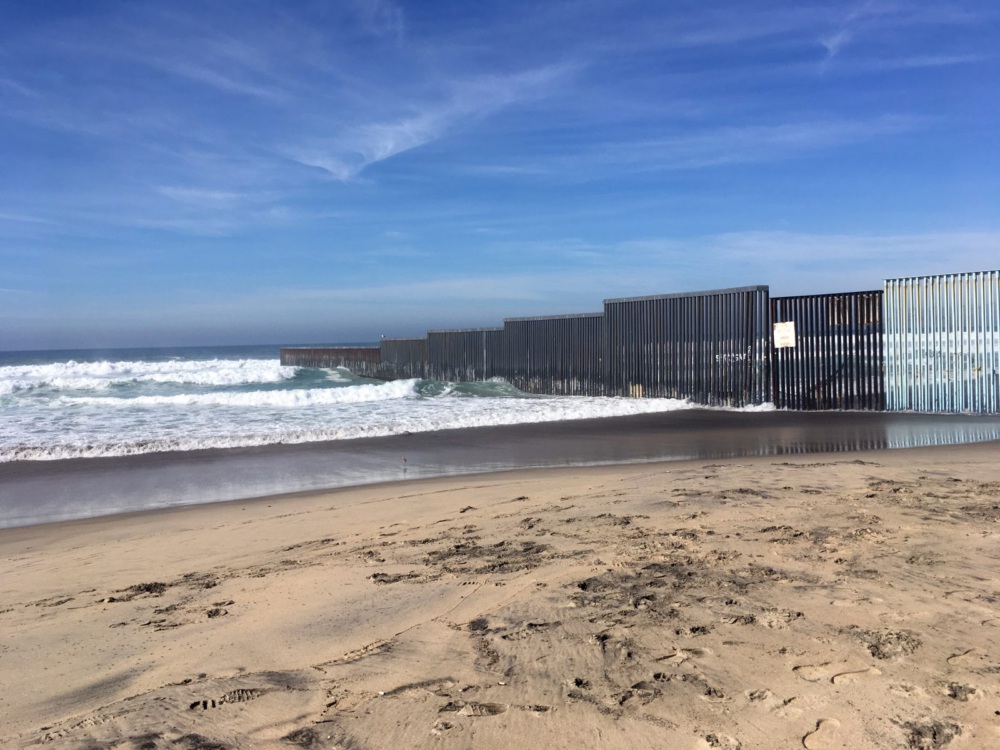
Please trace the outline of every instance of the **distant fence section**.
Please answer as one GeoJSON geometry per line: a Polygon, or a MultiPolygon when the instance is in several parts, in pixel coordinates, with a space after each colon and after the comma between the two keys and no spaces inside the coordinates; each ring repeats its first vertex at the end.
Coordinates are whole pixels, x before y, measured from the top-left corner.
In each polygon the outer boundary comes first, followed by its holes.
{"type": "Polygon", "coordinates": [[[408,338],[410,339],[382,339],[379,347],[382,367],[393,376],[388,379],[426,378],[428,367],[427,339],[408,338]]]}
{"type": "Polygon", "coordinates": [[[493,362],[499,347],[499,341],[503,329],[497,328],[428,331],[427,337],[428,365],[427,373],[430,378],[445,381],[480,381],[493,377],[493,362]]]}
{"type": "Polygon", "coordinates": [[[764,403],[769,397],[768,365],[770,346],[768,286],[753,286],[713,291],[606,300],[604,306],[608,337],[608,384],[610,392],[616,395],[686,399],[705,405],[741,406],[764,403]]]}
{"type": "Polygon", "coordinates": [[[772,298],[770,302],[773,331],[773,351],[771,371],[772,401],[777,407],[801,410],[884,410],[885,393],[882,314],[883,291],[772,298]]]}
{"type": "Polygon", "coordinates": [[[524,392],[539,394],[600,396],[606,394],[606,331],[602,312],[572,315],[506,319],[498,352],[493,361],[493,376],[502,378],[524,392]]]}
{"type": "Polygon", "coordinates": [[[311,368],[331,369],[342,367],[359,376],[382,379],[389,374],[383,366],[380,348],[376,346],[366,347],[289,347],[280,349],[281,365],[311,368]]]}
{"type": "Polygon", "coordinates": [[[1000,270],[924,277],[897,278],[885,281],[886,357],[887,400],[889,409],[943,412],[997,413],[1000,409],[1000,270]]]}
{"type": "Polygon", "coordinates": [[[361,376],[381,379],[426,378],[448,381],[480,381],[499,377],[525,392],[539,394],[678,398],[700,404],[738,407],[773,402],[777,407],[801,410],[899,410],[996,413],[1000,410],[1000,271],[886,280],[882,290],[771,298],[763,285],[718,290],[605,300],[602,313],[505,319],[503,327],[428,331],[426,338],[383,339],[377,347],[282,348],[283,365],[324,368],[344,367],[361,376]]]}

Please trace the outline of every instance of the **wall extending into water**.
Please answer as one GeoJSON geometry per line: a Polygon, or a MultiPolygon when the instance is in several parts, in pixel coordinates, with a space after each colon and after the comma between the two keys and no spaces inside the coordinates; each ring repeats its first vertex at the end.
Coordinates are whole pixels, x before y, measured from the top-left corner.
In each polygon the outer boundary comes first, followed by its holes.
{"type": "Polygon", "coordinates": [[[382,379],[382,375],[390,375],[383,370],[381,353],[379,347],[306,347],[284,348],[280,349],[281,365],[326,369],[343,367],[360,376],[382,379]]]}
{"type": "Polygon", "coordinates": [[[770,299],[767,285],[607,300],[601,313],[505,319],[503,327],[429,331],[425,339],[383,339],[378,347],[282,348],[281,364],[311,367],[344,367],[361,376],[383,379],[428,378],[449,381],[474,381],[500,377],[525,392],[537,394],[679,398],[706,405],[742,406],[772,402],[781,408],[796,409],[1000,413],[1000,271],[886,280],[881,290],[770,299]]]}
{"type": "Polygon", "coordinates": [[[426,378],[428,365],[427,345],[427,339],[407,338],[409,339],[382,339],[379,346],[380,351],[381,363],[386,370],[392,373],[392,377],[386,379],[426,378]]]}
{"type": "Polygon", "coordinates": [[[574,315],[516,318],[505,319],[502,338],[494,362],[493,375],[502,378],[524,392],[541,394],[598,396],[607,394],[607,335],[603,313],[588,313],[574,315]]]}
{"type": "Polygon", "coordinates": [[[494,377],[494,358],[498,348],[498,340],[504,330],[499,328],[485,328],[429,331],[427,335],[428,378],[446,381],[480,381],[494,377]]]}

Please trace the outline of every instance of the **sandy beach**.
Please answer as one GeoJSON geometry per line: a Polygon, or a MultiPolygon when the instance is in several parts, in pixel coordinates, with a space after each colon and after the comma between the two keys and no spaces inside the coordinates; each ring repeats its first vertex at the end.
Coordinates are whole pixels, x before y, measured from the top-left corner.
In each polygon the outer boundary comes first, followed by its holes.
{"type": "Polygon", "coordinates": [[[536,470],[428,479],[0,530],[0,744],[11,747],[126,748],[524,748],[529,747],[684,748],[984,748],[1000,746],[1000,474],[996,444],[536,470]]]}

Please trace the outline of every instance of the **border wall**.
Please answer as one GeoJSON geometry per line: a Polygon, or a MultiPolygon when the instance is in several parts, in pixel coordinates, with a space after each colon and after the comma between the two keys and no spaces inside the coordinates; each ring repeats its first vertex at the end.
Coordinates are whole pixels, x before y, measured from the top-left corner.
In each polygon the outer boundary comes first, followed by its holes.
{"type": "Polygon", "coordinates": [[[776,407],[800,410],[885,410],[885,393],[882,310],[883,292],[878,290],[852,293],[771,298],[771,320],[773,325],[771,374],[772,400],[776,407]]]}
{"type": "Polygon", "coordinates": [[[377,347],[281,348],[281,364],[321,368],[346,367],[359,376],[381,379],[430,378],[448,381],[474,381],[500,377],[529,394],[687,398],[697,404],[740,407],[772,401],[777,407],[801,410],[878,410],[987,413],[1000,413],[1000,270],[885,280],[883,290],[772,298],[765,286],[604,300],[604,312],[506,319],[503,327],[429,331],[425,339],[383,339],[377,347]]]}
{"type": "Polygon", "coordinates": [[[383,369],[391,373],[392,377],[386,379],[408,379],[413,378],[422,379],[427,377],[428,363],[426,338],[410,338],[408,339],[382,339],[379,348],[383,369]]]}
{"type": "Polygon", "coordinates": [[[606,357],[606,332],[603,313],[586,313],[576,315],[511,318],[505,319],[500,352],[493,362],[493,376],[502,378],[522,391],[536,394],[600,396],[606,393],[605,361],[606,357]]]}
{"type": "Polygon", "coordinates": [[[280,349],[280,361],[283,366],[329,369],[340,367],[346,368],[358,376],[382,379],[388,374],[382,363],[380,348],[376,346],[367,346],[363,347],[286,347],[280,349]]]}
{"type": "Polygon", "coordinates": [[[944,275],[890,279],[884,282],[886,339],[885,343],[887,403],[888,409],[942,412],[997,413],[1000,409],[1000,270],[944,275]]]}
{"type": "Polygon", "coordinates": [[[503,332],[503,328],[482,328],[428,331],[427,338],[427,350],[428,358],[427,377],[445,381],[477,381],[486,380],[493,376],[493,361],[499,349],[499,339],[503,332]]]}
{"type": "Polygon", "coordinates": [[[699,404],[737,407],[764,403],[770,396],[768,373],[770,353],[769,292],[765,285],[711,291],[606,300],[604,304],[608,338],[608,395],[689,399],[699,404]]]}

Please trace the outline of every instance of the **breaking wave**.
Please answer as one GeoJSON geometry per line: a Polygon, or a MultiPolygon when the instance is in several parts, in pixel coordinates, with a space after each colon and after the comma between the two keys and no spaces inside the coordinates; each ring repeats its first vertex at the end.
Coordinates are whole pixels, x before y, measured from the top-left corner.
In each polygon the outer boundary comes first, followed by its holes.
{"type": "Polygon", "coordinates": [[[153,358],[145,362],[124,356],[119,360],[24,362],[0,367],[0,462],[122,456],[149,453],[345,440],[442,430],[635,415],[695,408],[691,403],[682,400],[540,396],[525,394],[503,380],[458,383],[415,379],[381,382],[358,377],[347,370],[282,367],[277,359],[255,359],[253,355],[240,358],[153,358]]]}
{"type": "Polygon", "coordinates": [[[0,367],[0,396],[43,388],[62,391],[94,391],[134,383],[148,383],[211,386],[226,386],[277,383],[289,380],[295,376],[297,367],[282,367],[276,360],[234,360],[217,359],[196,361],[135,362],[131,361],[70,362],[34,365],[20,365],[0,367]]]}

